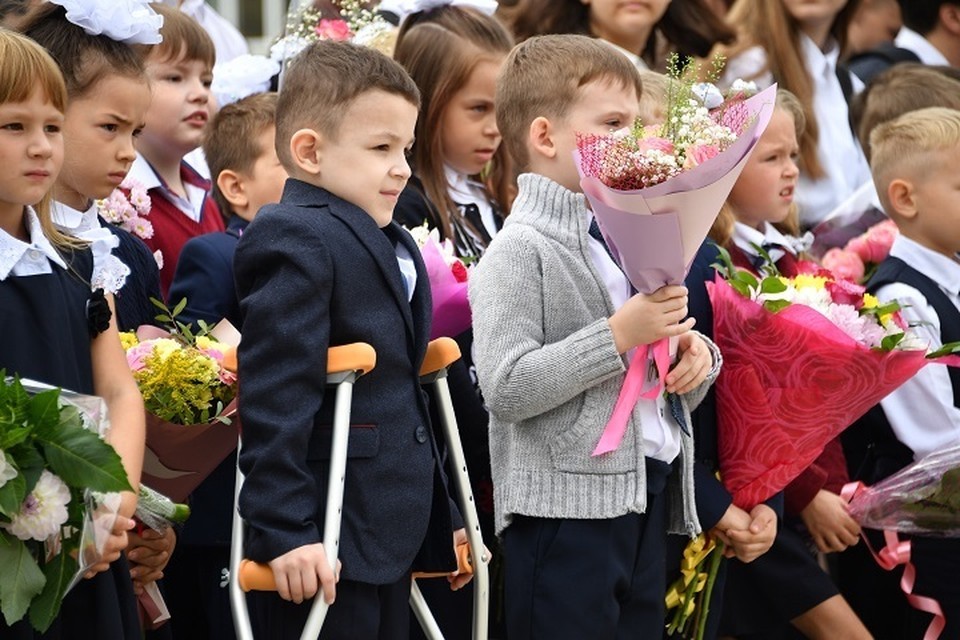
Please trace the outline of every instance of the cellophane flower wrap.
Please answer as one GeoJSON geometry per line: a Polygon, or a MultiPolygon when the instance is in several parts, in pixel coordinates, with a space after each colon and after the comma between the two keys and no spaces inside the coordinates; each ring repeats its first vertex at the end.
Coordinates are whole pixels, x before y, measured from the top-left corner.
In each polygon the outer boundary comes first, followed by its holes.
{"type": "Polygon", "coordinates": [[[849,503],[850,515],[862,525],[868,528],[937,537],[960,537],[960,443],[931,453],[878,483],[857,491],[849,503]]]}
{"type": "Polygon", "coordinates": [[[724,355],[724,366],[715,384],[718,412],[718,454],[722,478],[736,505],[748,511],[784,488],[819,456],[825,445],[928,363],[957,364],[960,345],[950,345],[930,354],[900,318],[896,301],[882,303],[858,286],[823,270],[790,278],[780,277],[771,265],[759,278],[732,265],[726,252],[722,252],[724,263],[715,281],[706,283],[714,314],[713,339],[724,355]]]}
{"type": "Polygon", "coordinates": [[[121,459],[112,446],[102,440],[110,428],[105,405],[100,397],[74,393],[27,380],[9,379],[0,370],[0,609],[8,626],[28,616],[31,625],[40,632],[46,631],[56,617],[64,596],[98,558],[119,510],[120,492],[131,490],[121,459]]]}
{"type": "Polygon", "coordinates": [[[426,224],[407,230],[418,244],[431,288],[432,307],[431,340],[440,337],[455,337],[468,329],[471,324],[471,313],[467,292],[468,286],[469,268],[456,254],[452,243],[448,240],[441,241],[437,229],[429,230],[426,224]]]}
{"type": "MultiPolygon", "coordinates": [[[[776,85],[747,99],[725,100],[711,84],[699,85],[682,78],[677,57],[670,58],[671,78],[665,122],[651,127],[638,121],[631,127],[602,136],[578,135],[575,156],[581,184],[607,245],[636,290],[647,295],[668,284],[682,285],[688,270],[770,118],[776,97],[776,85]]],[[[630,415],[640,397],[654,397],[661,391],[673,348],[666,339],[652,345],[642,345],[636,350],[613,413],[594,455],[599,455],[616,449],[624,434],[630,415]],[[652,387],[644,382],[649,365],[656,365],[657,381],[652,387]]],[[[715,75],[723,62],[715,61],[715,75]]]]}
{"type": "Polygon", "coordinates": [[[136,333],[125,332],[120,334],[130,368],[143,396],[147,415],[147,435],[143,474],[143,483],[180,503],[236,447],[239,431],[235,397],[237,388],[236,375],[224,366],[224,360],[236,347],[213,338],[210,327],[201,322],[197,332],[176,319],[185,306],[184,299],[172,310],[157,302],[162,311],[157,320],[169,324],[167,331],[148,325],[141,326],[136,333]]]}

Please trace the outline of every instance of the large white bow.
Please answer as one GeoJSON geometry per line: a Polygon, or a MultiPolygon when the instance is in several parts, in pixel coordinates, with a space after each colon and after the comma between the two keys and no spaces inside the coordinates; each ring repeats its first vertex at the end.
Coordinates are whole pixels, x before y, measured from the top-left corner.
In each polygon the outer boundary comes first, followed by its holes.
{"type": "Polygon", "coordinates": [[[487,15],[493,15],[499,6],[497,0],[382,0],[378,8],[382,11],[388,11],[398,16],[401,25],[409,15],[419,12],[423,12],[447,5],[475,9],[487,15]]]}
{"type": "Polygon", "coordinates": [[[160,30],[163,24],[163,18],[154,11],[145,0],[48,0],[52,3],[66,8],[66,20],[84,29],[90,35],[104,35],[114,40],[128,44],[154,45],[162,41],[160,30]]]}
{"type": "Polygon", "coordinates": [[[269,91],[271,77],[280,72],[281,66],[278,61],[263,56],[245,54],[221,65],[214,67],[212,89],[220,108],[255,93],[269,91]]]}

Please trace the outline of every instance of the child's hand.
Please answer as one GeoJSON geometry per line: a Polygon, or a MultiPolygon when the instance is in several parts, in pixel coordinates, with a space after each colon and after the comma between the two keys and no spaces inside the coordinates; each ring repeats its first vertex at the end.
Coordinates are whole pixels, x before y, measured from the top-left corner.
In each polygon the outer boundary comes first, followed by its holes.
{"type": "Polygon", "coordinates": [[[751,519],[748,513],[731,503],[721,518],[713,528],[709,530],[710,535],[718,539],[724,543],[724,557],[731,558],[736,555],[733,544],[728,536],[729,531],[734,530],[747,530],[751,523],[751,519]]]}
{"type": "Polygon", "coordinates": [[[777,528],[777,516],[775,511],[764,503],[755,506],[749,514],[751,524],[745,529],[728,531],[728,537],[732,545],[736,556],[741,562],[749,563],[767,552],[772,545],[776,536],[777,528]]]}
{"type": "Polygon", "coordinates": [[[162,578],[163,572],[173,552],[176,542],[176,535],[172,527],[166,527],[162,533],[147,527],[141,536],[134,531],[129,532],[129,548],[127,556],[132,566],[130,572],[135,594],[140,595],[143,591],[144,585],[162,578]]]}
{"type": "Polygon", "coordinates": [[[712,357],[709,349],[699,335],[688,331],[679,337],[678,350],[680,358],[665,378],[666,390],[671,393],[682,394],[688,393],[698,387],[706,378],[712,368],[712,357]]]}
{"type": "Polygon", "coordinates": [[[104,543],[103,548],[95,562],[90,565],[84,575],[85,578],[91,578],[96,574],[107,570],[112,562],[118,559],[121,553],[128,545],[128,532],[134,528],[136,522],[117,513],[109,534],[104,543]]]}
{"type": "Polygon", "coordinates": [[[315,596],[321,587],[326,601],[329,605],[334,602],[336,594],[335,584],[338,583],[341,564],[338,560],[336,573],[330,568],[322,542],[296,548],[270,561],[269,565],[273,571],[279,595],[284,599],[298,604],[315,596]]]}
{"type": "Polygon", "coordinates": [[[853,545],[857,544],[860,531],[860,526],[849,514],[846,501],[838,495],[826,490],[820,490],[811,501],[801,512],[801,517],[818,548],[822,553],[840,552],[853,545]]]}
{"type": "Polygon", "coordinates": [[[629,299],[608,320],[618,352],[623,353],[641,344],[650,344],[662,338],[678,336],[688,331],[693,327],[695,320],[690,318],[681,323],[687,315],[687,289],[682,286],[664,286],[650,295],[636,294],[629,299]]]}

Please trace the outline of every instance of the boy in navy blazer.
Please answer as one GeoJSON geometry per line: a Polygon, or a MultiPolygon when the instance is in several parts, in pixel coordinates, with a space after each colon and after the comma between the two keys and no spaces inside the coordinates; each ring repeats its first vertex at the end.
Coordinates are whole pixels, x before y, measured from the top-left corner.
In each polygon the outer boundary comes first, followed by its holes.
{"type": "MultiPolygon", "coordinates": [[[[399,65],[376,51],[346,43],[323,41],[312,44],[290,64],[277,105],[277,153],[290,174],[279,205],[265,206],[241,238],[235,258],[235,275],[241,309],[243,338],[239,351],[240,407],[244,441],[239,463],[247,478],[240,497],[240,510],[249,525],[247,556],[272,566],[281,598],[263,593],[251,603],[251,616],[262,637],[298,637],[310,607],[299,605],[322,590],[327,602],[337,599],[327,616],[321,638],[406,638],[409,618],[408,600],[412,570],[455,572],[454,539],[466,539],[450,499],[418,377],[430,330],[431,300],[428,281],[417,246],[410,235],[392,221],[393,208],[411,173],[405,157],[412,143],[419,104],[418,89],[399,65]],[[377,350],[377,368],[356,383],[352,407],[340,553],[343,568],[337,576],[329,566],[321,543],[335,390],[325,388],[327,347],[361,341],[370,343],[377,350]]],[[[459,588],[469,577],[451,575],[451,588],[459,588]]]]}

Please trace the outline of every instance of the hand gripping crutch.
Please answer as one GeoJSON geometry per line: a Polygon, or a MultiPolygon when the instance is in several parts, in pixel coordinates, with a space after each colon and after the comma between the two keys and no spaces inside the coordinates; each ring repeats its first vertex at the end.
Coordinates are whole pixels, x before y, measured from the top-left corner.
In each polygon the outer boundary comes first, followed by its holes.
{"type": "MultiPolygon", "coordinates": [[[[327,384],[337,385],[334,413],[332,441],[323,541],[324,550],[332,568],[336,568],[338,554],[353,384],[361,376],[374,368],[376,360],[375,350],[365,342],[329,348],[327,362],[327,384]]],[[[238,462],[230,562],[230,597],[237,636],[241,640],[254,640],[244,593],[251,590],[276,590],[272,569],[268,566],[243,559],[244,524],[239,514],[238,502],[243,479],[238,462]]],[[[318,637],[329,606],[318,591],[301,635],[301,640],[314,640],[318,637]]]]}
{"type": "MultiPolygon", "coordinates": [[[[456,342],[450,338],[444,337],[430,342],[421,370],[421,385],[433,384],[441,422],[450,458],[452,475],[467,533],[469,554],[458,548],[457,553],[461,573],[473,570],[473,640],[487,640],[489,590],[488,557],[483,542],[476,507],[471,488],[466,464],[447,380],[448,367],[461,358],[460,350],[456,342]]],[[[416,583],[416,578],[429,576],[415,574],[411,589],[410,604],[429,640],[441,639],[442,635],[416,583]]]]}

